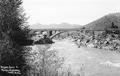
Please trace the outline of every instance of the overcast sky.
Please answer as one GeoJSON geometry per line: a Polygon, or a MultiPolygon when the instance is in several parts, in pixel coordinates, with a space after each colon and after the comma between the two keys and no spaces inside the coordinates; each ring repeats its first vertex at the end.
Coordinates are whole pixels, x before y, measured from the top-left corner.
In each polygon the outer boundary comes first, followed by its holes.
{"type": "Polygon", "coordinates": [[[30,17],[28,21],[30,25],[31,24],[35,24],[37,23],[44,24],[51,24],[56,23],[58,24],[64,22],[73,24],[77,24],[84,25],[101,17],[107,14],[111,13],[120,12],[120,0],[23,0],[23,6],[25,10],[25,14],[26,12],[28,17],[29,16],[30,17]]]}

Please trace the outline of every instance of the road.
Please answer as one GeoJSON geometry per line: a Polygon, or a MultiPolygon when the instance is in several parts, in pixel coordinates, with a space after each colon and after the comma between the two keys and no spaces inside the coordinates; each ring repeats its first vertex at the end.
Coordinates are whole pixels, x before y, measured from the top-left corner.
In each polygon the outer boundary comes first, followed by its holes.
{"type": "Polygon", "coordinates": [[[65,61],[64,65],[65,67],[70,66],[71,66],[73,72],[76,73],[83,73],[84,75],[85,76],[120,76],[120,54],[113,51],[104,50],[92,48],[87,48],[83,47],[79,48],[70,40],[68,39],[64,39],[66,40],[57,41],[52,45],[50,49],[56,49],[58,51],[59,55],[60,56],[65,57],[65,61]]]}

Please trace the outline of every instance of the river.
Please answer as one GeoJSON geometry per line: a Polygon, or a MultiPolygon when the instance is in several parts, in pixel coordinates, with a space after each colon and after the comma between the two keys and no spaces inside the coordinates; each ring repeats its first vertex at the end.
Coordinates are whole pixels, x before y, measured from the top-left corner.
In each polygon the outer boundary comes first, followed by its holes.
{"type": "Polygon", "coordinates": [[[65,39],[63,40],[55,40],[55,43],[50,46],[52,47],[48,50],[50,50],[54,49],[58,51],[59,55],[60,56],[61,56],[65,58],[64,67],[70,66],[71,68],[74,73],[78,73],[82,72],[84,75],[85,76],[120,76],[120,54],[113,51],[103,50],[99,49],[91,48],[82,47],[78,48],[75,43],[71,41],[73,40],[65,39]]]}
{"type": "Polygon", "coordinates": [[[74,71],[75,72],[80,72],[81,68],[83,72],[84,72],[85,76],[120,76],[120,54],[113,51],[104,50],[92,48],[86,48],[84,47],[78,48],[75,43],[70,40],[66,39],[63,40],[54,42],[56,43],[52,45],[51,48],[52,49],[56,49],[59,53],[60,55],[65,57],[66,61],[65,59],[65,63],[66,67],[68,65],[72,66],[71,67],[74,71]]]}

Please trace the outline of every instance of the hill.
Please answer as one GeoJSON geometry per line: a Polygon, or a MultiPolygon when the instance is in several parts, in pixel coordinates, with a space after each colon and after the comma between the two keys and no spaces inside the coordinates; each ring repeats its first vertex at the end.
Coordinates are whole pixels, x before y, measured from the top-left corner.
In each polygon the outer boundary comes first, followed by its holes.
{"type": "Polygon", "coordinates": [[[56,24],[45,25],[41,24],[37,23],[39,24],[30,25],[32,26],[30,28],[34,29],[43,30],[75,30],[82,27],[81,25],[73,24],[66,23],[56,24]]]}
{"type": "Polygon", "coordinates": [[[120,13],[112,13],[114,14],[109,14],[105,16],[90,23],[84,26],[86,29],[93,30],[98,30],[111,29],[110,27],[113,25],[118,27],[119,30],[120,28],[120,13]]]}

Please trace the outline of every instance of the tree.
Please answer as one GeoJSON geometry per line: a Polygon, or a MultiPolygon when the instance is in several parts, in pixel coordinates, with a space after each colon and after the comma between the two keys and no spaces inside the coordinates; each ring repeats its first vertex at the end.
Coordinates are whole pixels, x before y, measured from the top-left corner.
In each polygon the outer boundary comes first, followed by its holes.
{"type": "Polygon", "coordinates": [[[25,60],[23,54],[24,56],[25,50],[26,49],[23,45],[28,38],[29,32],[28,26],[26,22],[27,19],[25,17],[25,13],[23,13],[23,9],[21,5],[22,5],[22,0],[0,0],[0,42],[1,40],[0,45],[1,45],[0,48],[0,65],[5,65],[18,66],[18,67],[23,75],[23,70],[22,72],[24,65],[25,67],[25,60]]]}
{"type": "Polygon", "coordinates": [[[113,29],[112,33],[117,34],[119,34],[120,32],[119,27],[118,26],[113,23],[115,22],[112,22],[111,27],[111,29],[113,29]]]}
{"type": "Polygon", "coordinates": [[[57,72],[62,66],[64,61],[64,57],[60,57],[58,54],[57,50],[54,49],[50,50],[49,49],[51,45],[47,44],[43,45],[32,46],[33,50],[32,50],[28,53],[27,54],[26,60],[29,66],[30,64],[31,68],[31,69],[29,73],[29,76],[32,76],[33,73],[37,73],[41,76],[56,76],[53,74],[57,73],[57,72]]]}

